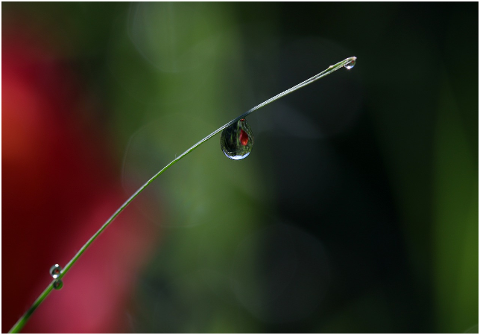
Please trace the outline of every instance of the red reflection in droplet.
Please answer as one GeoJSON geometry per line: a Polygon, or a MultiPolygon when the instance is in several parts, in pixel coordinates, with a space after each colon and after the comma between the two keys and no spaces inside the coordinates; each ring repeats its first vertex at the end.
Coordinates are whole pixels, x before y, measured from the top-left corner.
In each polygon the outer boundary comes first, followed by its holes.
{"type": "Polygon", "coordinates": [[[246,146],[248,144],[249,138],[246,132],[242,129],[241,129],[239,137],[240,141],[240,143],[244,146],[246,146]]]}

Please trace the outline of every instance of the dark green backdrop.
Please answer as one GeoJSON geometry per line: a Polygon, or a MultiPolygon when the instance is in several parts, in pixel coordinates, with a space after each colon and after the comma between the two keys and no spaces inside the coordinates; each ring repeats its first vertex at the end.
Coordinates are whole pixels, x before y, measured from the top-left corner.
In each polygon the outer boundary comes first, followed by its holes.
{"type": "MultiPolygon", "coordinates": [[[[124,331],[151,332],[478,332],[478,3],[2,3],[3,33],[19,18],[32,18],[23,22],[47,28],[64,61],[83,77],[85,88],[106,107],[89,115],[107,136],[114,159],[112,173],[125,190],[124,199],[165,164],[202,137],[253,106],[349,56],[359,57],[355,69],[341,70],[257,112],[247,119],[256,137],[251,156],[239,162],[228,160],[219,149],[219,137],[210,140],[167,172],[135,206],[145,220],[154,223],[160,237],[141,272],[121,317],[130,320],[124,331]]],[[[74,245],[66,256],[71,257],[79,247],[74,245]]],[[[10,302],[2,300],[3,314],[10,302]]],[[[3,261],[15,255],[3,253],[3,261]]]]}

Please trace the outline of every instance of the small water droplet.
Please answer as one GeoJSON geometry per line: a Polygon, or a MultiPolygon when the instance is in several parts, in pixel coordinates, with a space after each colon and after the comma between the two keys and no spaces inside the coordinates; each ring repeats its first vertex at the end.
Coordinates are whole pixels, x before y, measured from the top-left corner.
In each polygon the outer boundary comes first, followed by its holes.
{"type": "Polygon", "coordinates": [[[60,279],[56,280],[53,284],[53,287],[54,289],[59,290],[63,287],[63,281],[60,279]]]}
{"type": "Polygon", "coordinates": [[[62,270],[62,267],[60,265],[56,264],[50,268],[50,275],[55,279],[59,276],[62,270]]]}
{"type": "Polygon", "coordinates": [[[224,153],[227,157],[231,159],[238,160],[242,159],[248,156],[252,150],[253,144],[253,133],[247,123],[246,119],[240,119],[238,122],[226,128],[222,131],[221,138],[221,148],[224,153]]]}
{"type": "Polygon", "coordinates": [[[345,68],[349,70],[353,68],[355,66],[356,62],[356,57],[352,57],[352,59],[344,65],[345,68]]]}

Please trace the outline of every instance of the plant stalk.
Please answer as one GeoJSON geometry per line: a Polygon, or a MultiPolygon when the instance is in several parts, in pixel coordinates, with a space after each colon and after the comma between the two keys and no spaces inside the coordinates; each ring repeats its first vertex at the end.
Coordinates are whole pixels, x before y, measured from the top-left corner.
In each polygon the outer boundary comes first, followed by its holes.
{"type": "Polygon", "coordinates": [[[114,213],[100,228],[82,247],[72,259],[68,263],[55,280],[49,284],[32,305],[9,331],[11,333],[16,333],[20,332],[38,306],[42,303],[52,290],[54,282],[63,278],[70,269],[86,250],[95,240],[113,221],[137,196],[157,178],[174,164],[208,140],[226,128],[255,111],[286,95],[291,93],[317,80],[330,74],[343,67],[352,68],[356,61],[356,57],[350,57],[331,66],[318,74],[280,93],[270,98],[256,106],[214,131],[192,146],[172,161],[159,171],[144,184],[117,209],[114,213]]]}

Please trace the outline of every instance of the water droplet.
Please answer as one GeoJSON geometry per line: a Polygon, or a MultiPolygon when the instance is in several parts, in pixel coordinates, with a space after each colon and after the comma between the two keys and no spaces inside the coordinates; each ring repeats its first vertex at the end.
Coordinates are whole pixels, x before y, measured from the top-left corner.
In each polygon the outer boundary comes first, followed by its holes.
{"type": "Polygon", "coordinates": [[[344,65],[345,68],[349,70],[353,68],[355,66],[356,62],[356,57],[352,57],[352,59],[344,65]]]}
{"type": "Polygon", "coordinates": [[[62,267],[57,264],[54,264],[50,269],[50,275],[55,279],[59,276],[62,270],[62,267]]]}
{"type": "Polygon", "coordinates": [[[240,119],[238,122],[226,128],[222,131],[221,138],[221,148],[224,153],[227,157],[231,159],[238,160],[242,159],[248,156],[252,150],[253,144],[253,133],[247,123],[246,119],[240,119]]]}
{"type": "Polygon", "coordinates": [[[63,281],[60,279],[56,280],[53,284],[53,287],[54,289],[59,290],[63,287],[63,281]]]}

